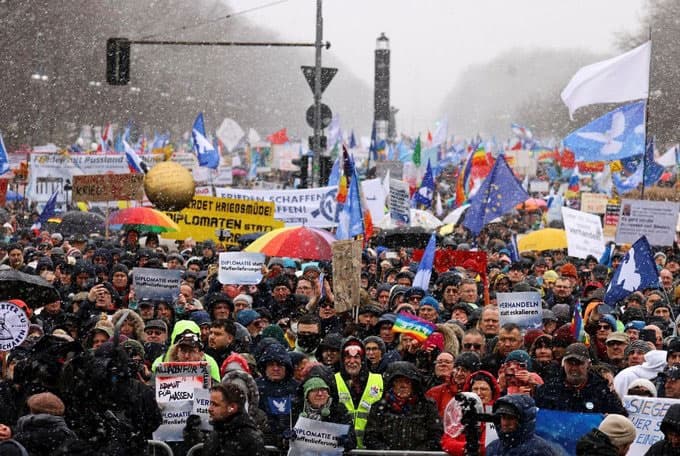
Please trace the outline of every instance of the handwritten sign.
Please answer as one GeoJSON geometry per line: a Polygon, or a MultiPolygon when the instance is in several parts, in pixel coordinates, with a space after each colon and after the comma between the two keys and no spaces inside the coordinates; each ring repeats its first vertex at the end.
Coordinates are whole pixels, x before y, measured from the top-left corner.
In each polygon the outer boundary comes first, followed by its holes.
{"type": "Polygon", "coordinates": [[[128,200],[140,200],[144,197],[143,186],[144,174],[97,174],[92,175],[73,176],[73,180],[72,195],[73,201],[105,201],[128,200]]]}
{"type": "Polygon", "coordinates": [[[170,441],[180,441],[184,438],[182,433],[188,418],[192,413],[201,416],[201,428],[209,429],[206,399],[209,405],[209,389],[211,385],[211,378],[207,362],[169,362],[158,364],[155,381],[156,401],[161,409],[162,423],[153,435],[155,440],[170,441]]]}
{"type": "Polygon", "coordinates": [[[680,400],[676,399],[660,398],[650,398],[638,396],[630,396],[626,395],[623,399],[624,406],[629,414],[629,418],[636,428],[636,437],[632,444],[628,453],[631,456],[644,455],[654,443],[664,438],[664,436],[660,429],[661,422],[670,406],[676,404],[680,404],[680,400]]]}
{"type": "Polygon", "coordinates": [[[568,248],[568,255],[571,256],[584,259],[590,255],[600,259],[604,250],[604,237],[602,229],[600,217],[596,215],[572,209],[566,207],[562,207],[562,213],[567,240],[568,248]]]}

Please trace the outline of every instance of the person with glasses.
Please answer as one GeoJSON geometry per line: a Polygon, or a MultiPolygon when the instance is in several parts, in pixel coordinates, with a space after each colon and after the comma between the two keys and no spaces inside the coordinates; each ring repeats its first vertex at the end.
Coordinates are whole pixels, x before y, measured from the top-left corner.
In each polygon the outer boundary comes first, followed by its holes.
{"type": "Polygon", "coordinates": [[[546,409],[586,413],[615,413],[627,416],[627,412],[616,393],[611,391],[607,382],[590,368],[592,364],[589,349],[583,343],[574,343],[568,346],[562,361],[562,368],[557,375],[546,379],[545,383],[536,387],[534,397],[537,407],[546,409]]]}
{"type": "Polygon", "coordinates": [[[409,303],[416,311],[419,309],[422,299],[427,295],[426,291],[419,287],[412,287],[406,291],[405,296],[405,302],[409,303]]]}
{"type": "Polygon", "coordinates": [[[318,302],[317,309],[321,327],[321,335],[325,336],[331,333],[341,334],[344,326],[342,320],[337,315],[334,302],[326,296],[322,296],[318,302]]]}
{"type": "Polygon", "coordinates": [[[484,336],[477,328],[471,328],[465,331],[462,341],[462,348],[461,352],[472,352],[477,354],[480,358],[486,354],[486,340],[484,336]]]}
{"type": "Polygon", "coordinates": [[[616,374],[624,368],[627,367],[625,360],[625,351],[630,343],[630,339],[629,336],[621,332],[611,332],[606,340],[606,357],[605,362],[613,367],[616,374]]]}
{"type": "Polygon", "coordinates": [[[447,351],[442,351],[435,360],[434,375],[442,383],[432,387],[426,391],[425,395],[436,403],[439,415],[442,417],[446,406],[453,397],[459,392],[459,388],[453,380],[454,366],[455,358],[453,354],[447,351]]]}

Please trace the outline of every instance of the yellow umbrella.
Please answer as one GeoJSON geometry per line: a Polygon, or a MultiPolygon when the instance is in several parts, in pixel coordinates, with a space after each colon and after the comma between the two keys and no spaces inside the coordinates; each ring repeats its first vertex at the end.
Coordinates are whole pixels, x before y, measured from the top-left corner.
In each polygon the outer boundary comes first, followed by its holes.
{"type": "Polygon", "coordinates": [[[544,229],[532,232],[518,239],[518,247],[520,252],[529,251],[541,251],[567,248],[567,239],[565,230],[552,228],[544,229]]]}

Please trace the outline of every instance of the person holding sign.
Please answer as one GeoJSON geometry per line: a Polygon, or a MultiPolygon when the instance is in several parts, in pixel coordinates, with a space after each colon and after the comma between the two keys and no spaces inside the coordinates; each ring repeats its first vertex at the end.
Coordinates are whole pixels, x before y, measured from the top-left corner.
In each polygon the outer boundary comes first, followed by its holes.
{"type": "Polygon", "coordinates": [[[208,410],[213,430],[209,435],[202,449],[202,454],[228,456],[233,455],[266,456],[263,436],[245,410],[246,399],[243,392],[235,384],[219,384],[210,389],[210,404],[208,410]]]}
{"type": "Polygon", "coordinates": [[[661,423],[660,428],[664,435],[664,439],[657,442],[648,450],[645,456],[675,456],[680,455],[680,404],[673,404],[668,409],[661,423]]]}
{"type": "MultiPolygon", "coordinates": [[[[299,406],[295,411],[297,415],[296,424],[299,417],[321,422],[341,424],[346,425],[349,431],[336,437],[337,446],[343,448],[347,452],[356,446],[352,424],[352,418],[343,404],[338,401],[337,393],[333,393],[327,382],[332,380],[332,372],[326,368],[320,367],[315,367],[309,378],[301,385],[302,398],[298,402],[299,406]],[[325,369],[325,375],[321,374],[321,369],[325,369]]],[[[292,446],[288,456],[293,456],[297,454],[292,449],[298,446],[292,446]]],[[[297,440],[298,435],[292,435],[290,440],[297,440]]],[[[293,431],[300,426],[296,425],[293,431]]]]}

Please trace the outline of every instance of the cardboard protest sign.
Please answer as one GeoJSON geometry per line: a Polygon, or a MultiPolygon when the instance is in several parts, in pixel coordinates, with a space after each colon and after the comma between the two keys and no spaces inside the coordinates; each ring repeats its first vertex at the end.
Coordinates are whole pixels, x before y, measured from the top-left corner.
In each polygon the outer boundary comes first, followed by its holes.
{"type": "Polygon", "coordinates": [[[209,389],[211,385],[211,378],[207,362],[169,362],[159,364],[155,372],[156,376],[155,381],[156,401],[161,409],[162,423],[153,434],[154,439],[165,441],[183,441],[183,431],[188,417],[193,413],[201,416],[201,425],[203,429],[209,429],[207,408],[209,403],[209,389]]]}
{"type": "Polygon", "coordinates": [[[145,298],[163,300],[170,303],[178,296],[182,273],[182,270],[172,270],[149,268],[133,268],[132,272],[135,295],[137,300],[141,300],[145,298]]]}
{"type": "Polygon", "coordinates": [[[676,399],[635,396],[624,396],[623,401],[624,406],[629,414],[629,418],[636,428],[636,437],[632,444],[628,453],[629,456],[641,456],[645,454],[654,443],[664,438],[664,436],[660,429],[661,423],[668,409],[671,405],[680,404],[680,400],[676,399]]]}
{"type": "Polygon", "coordinates": [[[566,207],[562,207],[562,215],[567,239],[568,249],[568,255],[570,256],[584,259],[590,255],[598,259],[602,256],[605,246],[600,217],[596,215],[572,209],[566,207]]]}
{"type": "Polygon", "coordinates": [[[318,421],[302,417],[299,417],[293,429],[297,438],[291,441],[288,456],[319,455],[343,455],[344,448],[338,445],[338,438],[347,435],[349,430],[349,425],[318,421]]]}
{"type": "Polygon", "coordinates": [[[497,293],[497,300],[499,309],[500,323],[501,326],[507,323],[514,323],[524,329],[531,329],[542,328],[542,307],[540,294],[537,292],[513,292],[509,293],[497,293]]]}
{"type": "Polygon", "coordinates": [[[672,246],[675,238],[675,232],[678,215],[678,203],[670,202],[623,199],[622,203],[615,240],[617,244],[634,243],[644,233],[651,246],[672,246]]]}
{"type": "Polygon", "coordinates": [[[410,222],[410,200],[409,187],[407,183],[394,179],[390,179],[389,188],[388,202],[391,220],[398,226],[408,226],[410,222]]]}
{"type": "Polygon", "coordinates": [[[332,244],[333,260],[333,285],[336,311],[341,313],[359,306],[360,291],[361,258],[362,244],[361,240],[348,240],[344,241],[336,241],[332,244]]]}
{"type": "Polygon", "coordinates": [[[239,284],[254,285],[259,283],[262,278],[262,268],[265,259],[265,255],[260,253],[234,252],[221,252],[219,255],[219,262],[218,279],[221,284],[239,284]]]}

